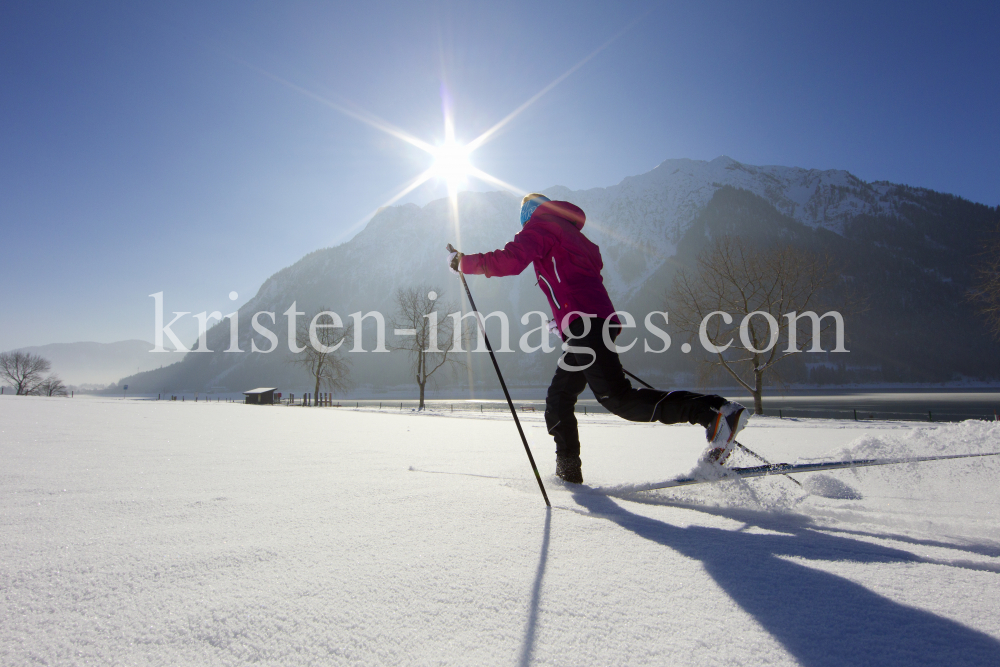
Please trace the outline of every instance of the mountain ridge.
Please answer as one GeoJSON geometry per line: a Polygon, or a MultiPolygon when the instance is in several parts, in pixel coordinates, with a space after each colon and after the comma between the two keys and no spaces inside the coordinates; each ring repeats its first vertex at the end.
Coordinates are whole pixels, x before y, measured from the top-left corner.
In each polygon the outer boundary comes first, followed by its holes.
{"type": "MultiPolygon", "coordinates": [[[[901,293],[945,266],[955,266],[954,257],[969,253],[968,237],[985,230],[995,210],[954,196],[882,181],[867,183],[844,170],[818,170],[793,167],[747,165],[723,156],[711,161],[668,159],[649,172],[626,178],[614,186],[575,191],[559,186],[546,189],[546,195],[580,205],[588,215],[584,231],[603,251],[605,284],[618,307],[664,309],[663,295],[675,269],[692,259],[712,226],[696,221],[722,193],[734,201],[728,210],[738,232],[743,211],[763,207],[765,224],[773,228],[795,226],[804,242],[838,247],[843,255],[872,250],[871,262],[900,263],[899,284],[888,287],[901,293]],[[916,277],[905,267],[920,262],[916,277]],[[687,249],[681,257],[677,251],[683,243],[687,249]]],[[[312,312],[328,306],[342,315],[379,310],[389,317],[396,288],[422,283],[436,287],[455,303],[462,296],[444,264],[446,242],[469,253],[502,248],[516,233],[519,197],[505,192],[463,192],[458,195],[458,224],[451,220],[448,200],[435,200],[422,207],[413,204],[385,207],[349,242],[315,251],[272,275],[240,310],[240,346],[246,351],[252,339],[264,349],[269,344],[250,330],[250,317],[257,311],[275,312],[274,329],[283,348],[287,339],[281,315],[294,301],[299,311],[312,312]]],[[[218,354],[189,354],[184,368],[131,377],[130,383],[160,382],[165,390],[223,387],[222,381],[248,384],[305,383],[275,360],[283,355],[222,355],[218,354]]],[[[549,310],[529,270],[519,276],[501,281],[469,277],[480,308],[510,312],[514,330],[522,312],[549,310]]],[[[361,384],[406,383],[405,363],[370,355],[353,355],[361,384]]],[[[549,364],[520,353],[508,362],[514,376],[542,382],[549,364]]],[[[971,281],[967,272],[935,298],[955,304],[971,281]]],[[[230,336],[227,322],[208,331],[209,350],[225,350],[230,336]]],[[[668,364],[658,359],[654,365],[676,368],[686,367],[681,359],[668,364]]],[[[476,374],[488,383],[489,373],[476,374]]]]}

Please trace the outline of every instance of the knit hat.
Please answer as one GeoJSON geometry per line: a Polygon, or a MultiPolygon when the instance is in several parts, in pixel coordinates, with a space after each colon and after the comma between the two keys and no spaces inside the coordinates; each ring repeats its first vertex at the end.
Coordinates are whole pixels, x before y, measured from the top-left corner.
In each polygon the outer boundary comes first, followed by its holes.
{"type": "Polygon", "coordinates": [[[539,193],[532,193],[527,195],[523,198],[520,213],[520,224],[523,227],[531,217],[537,207],[542,203],[552,201],[547,197],[539,193]]]}

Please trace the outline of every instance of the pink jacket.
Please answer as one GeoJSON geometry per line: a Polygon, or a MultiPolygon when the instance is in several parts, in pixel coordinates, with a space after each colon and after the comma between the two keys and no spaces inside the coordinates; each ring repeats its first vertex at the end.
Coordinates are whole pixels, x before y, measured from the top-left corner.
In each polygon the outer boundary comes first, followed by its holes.
{"type": "Polygon", "coordinates": [[[518,275],[531,263],[534,267],[539,286],[547,298],[560,331],[583,314],[603,318],[612,314],[615,309],[603,284],[601,273],[603,265],[599,247],[581,233],[586,217],[582,209],[566,201],[544,202],[536,209],[521,231],[503,249],[485,253],[464,255],[460,268],[464,274],[483,274],[489,277],[518,275]],[[564,322],[565,315],[576,312],[564,322]]]}

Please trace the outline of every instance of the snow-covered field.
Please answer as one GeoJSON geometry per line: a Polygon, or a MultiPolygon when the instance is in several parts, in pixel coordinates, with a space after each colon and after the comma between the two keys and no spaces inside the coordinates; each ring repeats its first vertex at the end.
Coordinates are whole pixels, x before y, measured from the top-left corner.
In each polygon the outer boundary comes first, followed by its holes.
{"type": "MultiPolygon", "coordinates": [[[[546,511],[510,416],[432,414],[100,399],[0,397],[0,665],[478,664],[497,665],[1000,665],[1000,456],[804,475],[807,493],[783,477],[611,496],[563,485],[553,478],[553,453],[539,413],[524,415],[525,427],[554,507],[546,511]]],[[[981,422],[948,425],[776,420],[753,419],[743,442],[774,461],[1000,450],[1000,424],[981,422]]],[[[585,478],[590,486],[613,487],[665,479],[692,469],[704,438],[695,427],[631,424],[603,415],[581,417],[585,478]]]]}

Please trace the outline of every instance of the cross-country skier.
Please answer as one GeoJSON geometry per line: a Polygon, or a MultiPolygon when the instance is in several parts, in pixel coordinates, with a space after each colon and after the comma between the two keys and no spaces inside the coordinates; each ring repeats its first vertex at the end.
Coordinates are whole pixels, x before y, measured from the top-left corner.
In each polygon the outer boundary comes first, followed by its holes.
{"type": "Polygon", "coordinates": [[[611,344],[622,330],[601,275],[603,264],[598,246],[581,233],[586,217],[582,209],[566,201],[553,201],[541,194],[533,193],[523,198],[520,213],[521,231],[501,250],[478,254],[450,253],[449,264],[452,271],[496,277],[518,275],[531,263],[555,318],[549,325],[570,346],[561,357],[547,393],[545,415],[548,431],[555,439],[557,460],[556,475],[568,483],[583,483],[577,422],[574,409],[578,397],[588,384],[601,405],[614,414],[631,421],[672,423],[687,422],[705,427],[708,446],[704,460],[722,465],[735,447],[735,436],[745,425],[749,415],[743,406],[719,396],[680,391],[666,392],[632,387],[611,344]],[[607,320],[609,344],[604,343],[604,328],[607,320]]]}

